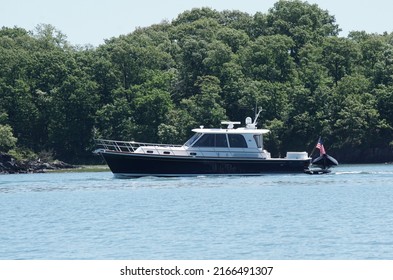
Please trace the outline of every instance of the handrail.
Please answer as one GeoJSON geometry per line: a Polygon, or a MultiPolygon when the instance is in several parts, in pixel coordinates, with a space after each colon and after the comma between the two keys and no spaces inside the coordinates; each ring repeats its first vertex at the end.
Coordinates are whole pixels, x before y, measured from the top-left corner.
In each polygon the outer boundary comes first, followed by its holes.
{"type": "MultiPolygon", "coordinates": [[[[172,149],[182,147],[182,145],[164,144],[142,142],[128,141],[109,140],[103,139],[95,139],[96,144],[98,148],[97,150],[103,149],[105,151],[119,152],[126,153],[133,153],[139,148],[144,153],[149,153],[149,151],[153,151],[153,153],[163,155],[191,156],[195,152],[202,157],[210,157],[209,152],[217,153],[217,157],[222,157],[219,153],[229,153],[232,157],[236,158],[239,154],[246,155],[244,154],[256,155],[255,151],[248,151],[248,149],[242,148],[238,148],[240,150],[234,151],[229,148],[223,149],[219,148],[215,148],[212,150],[206,150],[199,148],[195,148],[187,152],[186,150],[172,149]],[[166,148],[165,150],[158,148],[166,148]],[[167,152],[171,152],[168,155],[167,152]]],[[[258,153],[263,155],[263,152],[258,153]]]]}
{"type": "Polygon", "coordinates": [[[153,143],[142,142],[128,141],[109,140],[103,139],[95,139],[96,144],[98,147],[108,151],[123,152],[127,152],[131,153],[136,151],[139,147],[141,150],[145,151],[144,147],[148,147],[150,149],[155,149],[158,154],[159,152],[157,148],[161,147],[170,148],[169,151],[170,150],[175,155],[175,151],[171,148],[178,147],[182,147],[182,145],[163,144],[153,143]]]}

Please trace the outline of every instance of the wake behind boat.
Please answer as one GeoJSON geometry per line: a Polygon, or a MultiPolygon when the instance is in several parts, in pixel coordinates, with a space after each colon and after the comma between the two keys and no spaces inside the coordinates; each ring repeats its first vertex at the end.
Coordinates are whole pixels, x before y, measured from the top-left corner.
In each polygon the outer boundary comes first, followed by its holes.
{"type": "Polygon", "coordinates": [[[259,114],[258,112],[253,123],[250,117],[246,118],[244,127],[234,128],[241,122],[222,122],[227,128],[206,128],[202,127],[191,130],[195,133],[184,145],[157,144],[128,141],[97,139],[96,141],[98,148],[95,152],[103,157],[111,170],[116,177],[168,176],[228,175],[259,175],[269,173],[301,173],[307,171],[311,160],[306,152],[287,152],[286,158],[272,158],[269,152],[263,148],[263,135],[270,131],[266,129],[256,129],[256,122],[259,114]]]}

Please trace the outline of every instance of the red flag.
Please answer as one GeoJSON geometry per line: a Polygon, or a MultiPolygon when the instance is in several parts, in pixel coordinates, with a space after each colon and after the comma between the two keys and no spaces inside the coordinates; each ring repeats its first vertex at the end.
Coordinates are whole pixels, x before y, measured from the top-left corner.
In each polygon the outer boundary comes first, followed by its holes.
{"type": "Polygon", "coordinates": [[[326,153],[325,149],[323,145],[323,142],[320,137],[316,146],[316,148],[320,150],[320,155],[322,155],[326,154],[326,153]]]}

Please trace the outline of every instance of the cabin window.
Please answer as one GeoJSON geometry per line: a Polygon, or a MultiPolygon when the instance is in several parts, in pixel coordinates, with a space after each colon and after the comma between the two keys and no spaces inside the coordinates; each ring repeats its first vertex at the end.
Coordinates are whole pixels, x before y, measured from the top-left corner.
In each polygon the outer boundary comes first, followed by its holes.
{"type": "Polygon", "coordinates": [[[227,148],[228,146],[226,134],[216,134],[215,137],[215,147],[223,147],[227,148]]]}
{"type": "Polygon", "coordinates": [[[183,145],[188,146],[192,146],[197,139],[201,136],[201,133],[196,133],[183,145]]]}
{"type": "Polygon", "coordinates": [[[229,143],[231,148],[246,148],[248,147],[243,135],[237,134],[228,134],[229,143]]]}
{"type": "Polygon", "coordinates": [[[225,134],[205,134],[192,146],[197,147],[223,147],[227,148],[228,146],[227,139],[225,134]]]}
{"type": "Polygon", "coordinates": [[[256,145],[258,148],[262,148],[262,135],[255,135],[253,136],[256,143],[256,145]]]}
{"type": "Polygon", "coordinates": [[[214,135],[210,134],[205,134],[192,146],[197,147],[213,147],[214,145],[214,135]]]}

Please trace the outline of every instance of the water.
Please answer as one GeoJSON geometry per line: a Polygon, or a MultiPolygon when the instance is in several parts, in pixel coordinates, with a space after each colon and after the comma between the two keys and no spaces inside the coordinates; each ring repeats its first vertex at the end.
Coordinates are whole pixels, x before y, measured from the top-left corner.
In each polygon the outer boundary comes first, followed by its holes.
{"type": "Polygon", "coordinates": [[[31,174],[25,175],[0,175],[0,259],[305,259],[393,259],[393,165],[341,165],[327,175],[271,175],[251,177],[144,178],[136,179],[115,179],[110,172],[31,174]]]}

